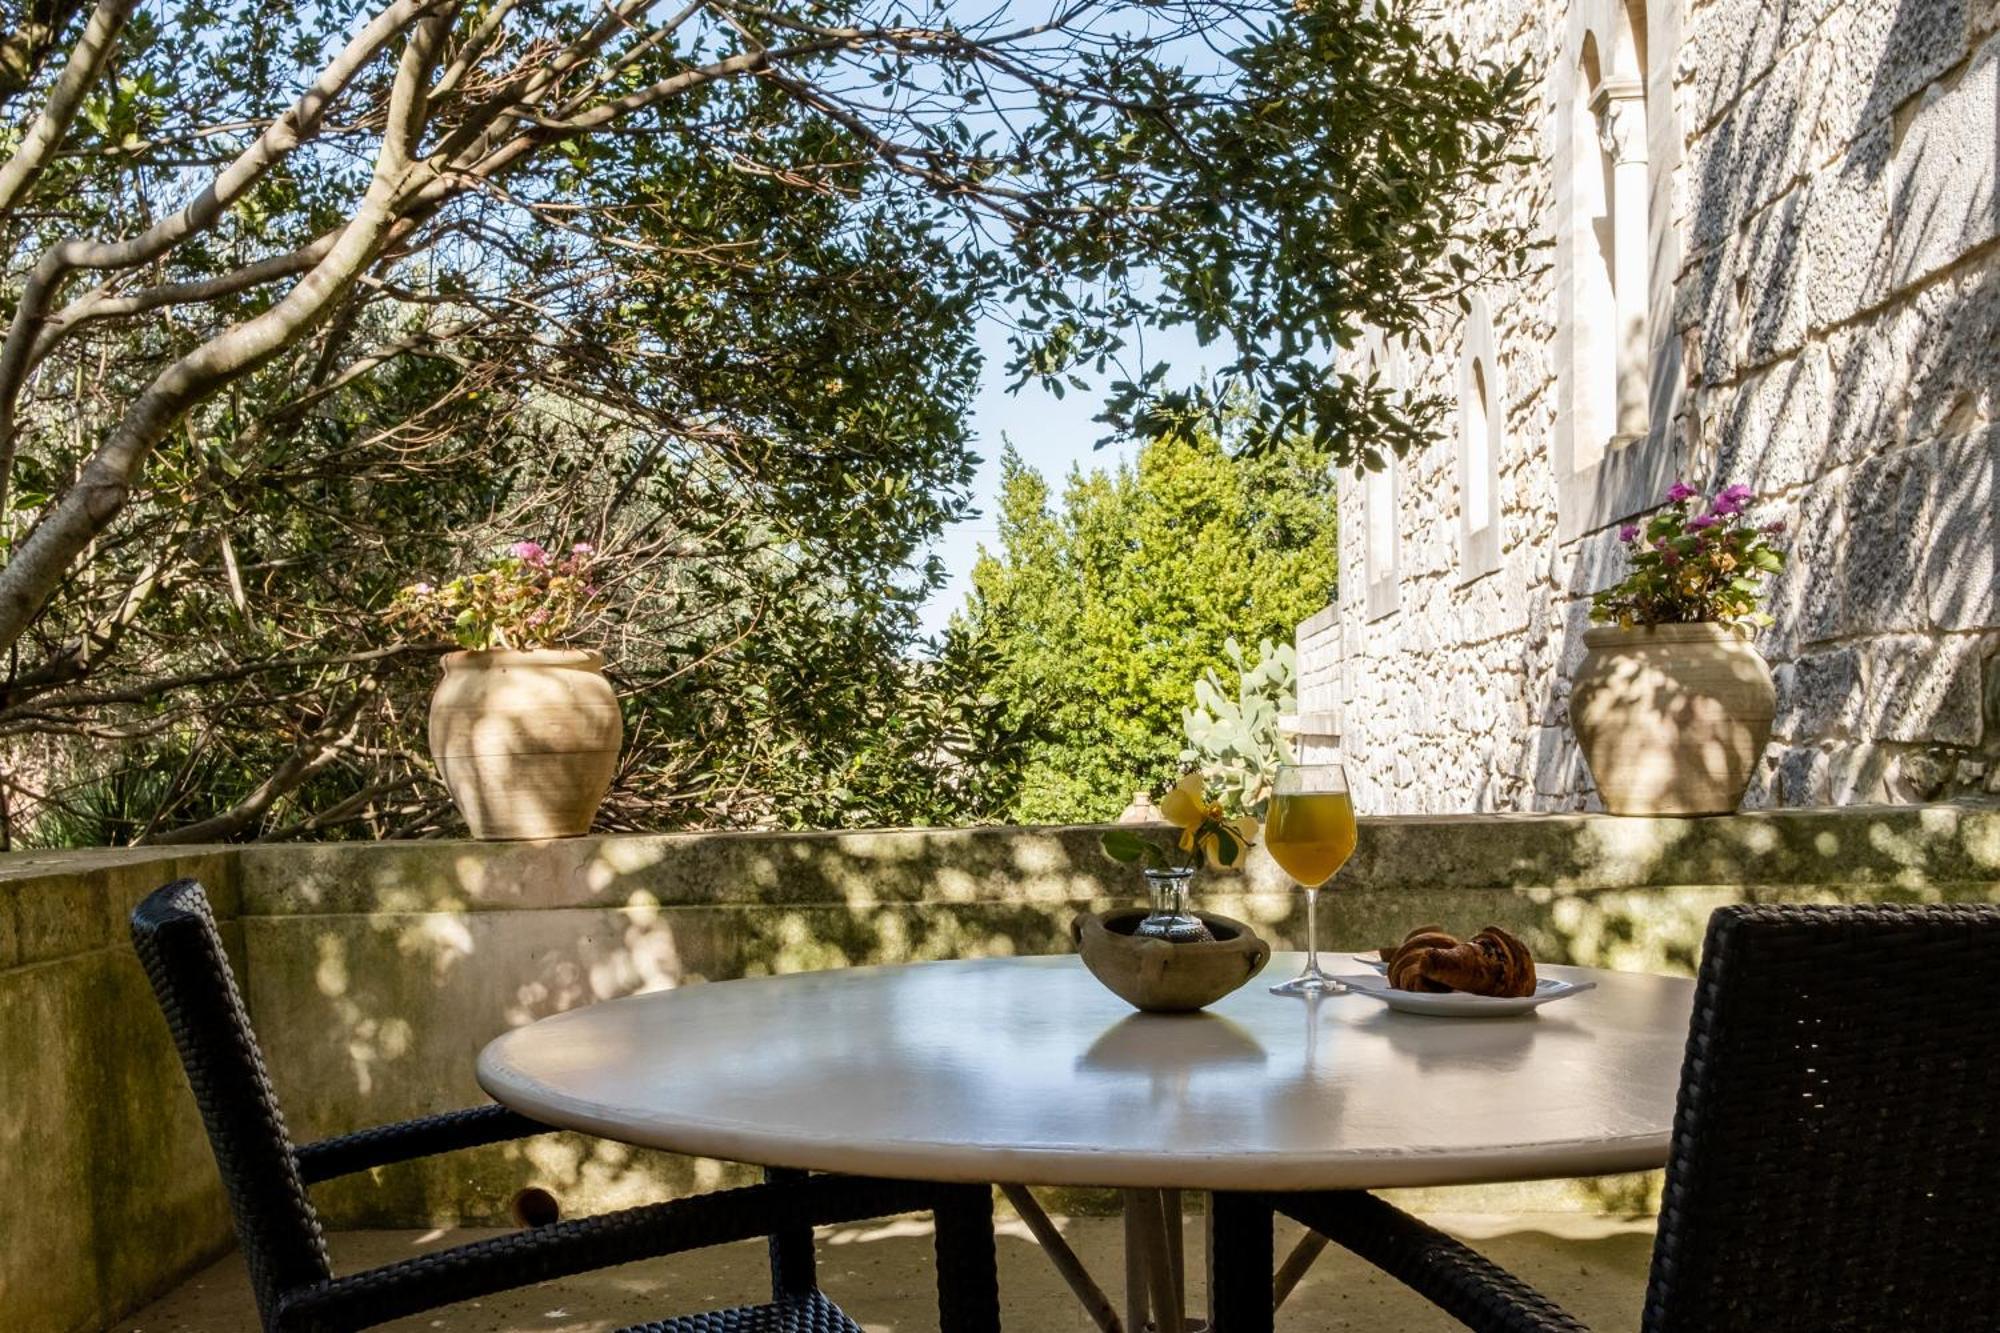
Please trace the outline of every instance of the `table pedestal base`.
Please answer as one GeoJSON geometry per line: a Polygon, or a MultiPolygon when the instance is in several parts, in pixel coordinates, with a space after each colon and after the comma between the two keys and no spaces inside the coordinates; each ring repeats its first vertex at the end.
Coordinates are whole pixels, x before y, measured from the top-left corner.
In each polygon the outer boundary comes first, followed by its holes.
{"type": "Polygon", "coordinates": [[[1212,1197],[1206,1220],[1211,1316],[1207,1321],[1187,1314],[1181,1190],[1121,1189],[1125,1233],[1125,1311],[1122,1321],[1109,1298],[1025,1187],[1007,1184],[1001,1188],[1102,1333],[1261,1333],[1329,1242],[1308,1231],[1271,1278],[1273,1217],[1269,1209],[1240,1196],[1212,1197]],[[1230,1235],[1218,1248],[1217,1219],[1225,1213],[1233,1219],[1225,1225],[1230,1235]]]}
{"type": "Polygon", "coordinates": [[[1187,1318],[1181,1190],[1121,1190],[1121,1202],[1124,1216],[1126,1283],[1126,1329],[1132,1333],[1206,1333],[1208,1322],[1187,1318]]]}

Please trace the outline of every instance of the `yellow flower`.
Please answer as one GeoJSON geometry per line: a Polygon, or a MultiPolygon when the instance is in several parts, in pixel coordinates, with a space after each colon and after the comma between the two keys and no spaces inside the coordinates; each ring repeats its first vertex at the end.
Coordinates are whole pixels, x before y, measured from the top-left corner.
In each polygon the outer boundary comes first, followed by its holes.
{"type": "Polygon", "coordinates": [[[1233,820],[1222,819],[1218,810],[1215,825],[1227,829],[1237,842],[1234,860],[1226,866],[1220,858],[1221,835],[1212,828],[1201,835],[1200,843],[1210,868],[1219,871],[1232,871],[1241,868],[1248,848],[1255,840],[1262,827],[1254,817],[1243,816],[1233,820]]]}
{"type": "MultiPolygon", "coordinates": [[[[1202,778],[1198,773],[1191,772],[1183,776],[1176,785],[1163,796],[1159,804],[1160,813],[1166,821],[1189,831],[1197,827],[1205,816],[1208,804],[1202,778]]],[[[1192,837],[1183,839],[1183,849],[1192,849],[1192,837]]]]}

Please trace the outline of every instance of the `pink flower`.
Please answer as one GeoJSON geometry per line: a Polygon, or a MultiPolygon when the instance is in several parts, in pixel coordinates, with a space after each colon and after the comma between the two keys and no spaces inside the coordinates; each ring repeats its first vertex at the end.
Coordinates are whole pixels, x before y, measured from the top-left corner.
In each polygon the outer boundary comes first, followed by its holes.
{"type": "Polygon", "coordinates": [[[1677,480],[1669,490],[1666,497],[1669,502],[1676,503],[1699,497],[1700,492],[1681,481],[1677,480]]]}
{"type": "Polygon", "coordinates": [[[579,556],[586,556],[594,554],[594,545],[584,542],[578,542],[571,547],[571,554],[579,556]]]}
{"type": "Polygon", "coordinates": [[[548,553],[540,544],[532,541],[520,541],[509,547],[511,555],[530,567],[538,569],[545,568],[549,562],[548,553]]]}
{"type": "Polygon", "coordinates": [[[1639,530],[1638,525],[1629,523],[1622,526],[1619,531],[1619,541],[1629,544],[1633,542],[1638,538],[1639,530]]]}
{"type": "Polygon", "coordinates": [[[1706,514],[1690,519],[1685,526],[1690,530],[1703,530],[1715,526],[1720,520],[1715,514],[1706,514]]]}
{"type": "Polygon", "coordinates": [[[412,592],[420,596],[430,595],[434,590],[432,585],[427,582],[420,581],[412,586],[412,592]]]}
{"type": "Polygon", "coordinates": [[[1752,489],[1745,485],[1738,484],[1727,487],[1717,495],[1711,506],[1711,513],[1720,516],[1732,516],[1741,512],[1753,495],[1752,489]]]}

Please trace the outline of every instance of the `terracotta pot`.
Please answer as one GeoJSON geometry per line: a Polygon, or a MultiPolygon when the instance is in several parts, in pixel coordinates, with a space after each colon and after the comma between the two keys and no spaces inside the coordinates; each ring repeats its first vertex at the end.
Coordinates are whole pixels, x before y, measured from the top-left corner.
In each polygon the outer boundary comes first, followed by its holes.
{"type": "Polygon", "coordinates": [[[586,833],[613,777],[622,738],[622,718],[611,686],[602,674],[603,656],[591,650],[460,651],[443,657],[443,676],[431,701],[428,732],[432,756],[453,799],[475,838],[524,839],[574,836],[586,833]]]}
{"type": "Polygon", "coordinates": [[[1122,909],[1101,914],[1082,912],[1072,922],[1071,935],[1088,970],[1105,986],[1134,1007],[1146,1012],[1183,1013],[1196,1011],[1241,987],[1266,964],[1271,948],[1245,923],[1207,912],[1194,913],[1214,936],[1211,941],[1182,943],[1134,935],[1134,930],[1147,913],[1142,909],[1122,909]]]}
{"type": "Polygon", "coordinates": [[[1770,735],[1776,705],[1772,673],[1744,630],[1712,623],[1631,628],[1601,627],[1586,631],[1587,650],[1569,701],[1572,725],[1607,811],[1623,815],[1698,815],[1735,811],[1770,735]]]}

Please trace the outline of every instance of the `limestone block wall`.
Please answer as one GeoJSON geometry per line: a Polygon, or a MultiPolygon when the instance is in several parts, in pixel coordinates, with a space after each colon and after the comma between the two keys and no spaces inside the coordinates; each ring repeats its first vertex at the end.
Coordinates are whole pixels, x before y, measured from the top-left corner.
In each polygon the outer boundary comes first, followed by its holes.
{"type": "MultiPolygon", "coordinates": [[[[1748,799],[1750,806],[1919,801],[2000,794],[2000,232],[2000,6],[1984,0],[1670,0],[1638,7],[1667,98],[1654,104],[1653,160],[1663,173],[1650,248],[1662,274],[1652,402],[1662,473],[1712,487],[1743,482],[1758,492],[1757,513],[1791,524],[1794,566],[1772,590],[1777,624],[1759,638],[1779,681],[1781,715],[1748,799]]],[[[1583,521],[1563,512],[1562,444],[1563,264],[1555,263],[1519,289],[1488,292],[1502,393],[1501,568],[1469,579],[1456,545],[1461,486],[1451,426],[1432,448],[1399,464],[1399,609],[1370,619],[1363,486],[1343,484],[1341,597],[1298,638],[1304,680],[1337,683],[1340,742],[1364,808],[1387,813],[1595,808],[1595,796],[1567,726],[1568,687],[1583,651],[1588,595],[1623,572],[1614,528],[1633,508],[1601,505],[1583,521]]],[[[1492,197],[1490,207],[1533,222],[1556,254],[1558,66],[1574,52],[1579,6],[1606,10],[1611,0],[1481,0],[1440,15],[1473,48],[1530,55],[1551,77],[1535,136],[1542,160],[1492,197]]],[[[1407,349],[1412,385],[1458,394],[1460,328],[1443,322],[1436,357],[1407,349]]]]}

